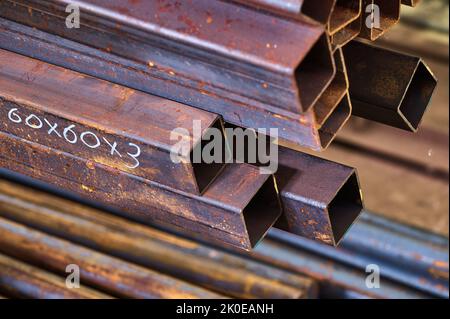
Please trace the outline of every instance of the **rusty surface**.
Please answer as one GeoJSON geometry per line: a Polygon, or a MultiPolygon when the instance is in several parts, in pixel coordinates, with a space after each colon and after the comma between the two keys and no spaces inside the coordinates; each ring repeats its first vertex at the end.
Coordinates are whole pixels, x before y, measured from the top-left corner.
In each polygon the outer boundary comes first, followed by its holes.
{"type": "Polygon", "coordinates": [[[111,257],[57,238],[10,221],[0,218],[0,251],[63,275],[67,265],[74,264],[78,265],[80,269],[80,281],[95,287],[119,297],[130,298],[169,298],[187,299],[208,298],[212,299],[221,297],[219,295],[154,271],[111,257]]]}
{"type": "Polygon", "coordinates": [[[80,287],[76,289],[71,289],[67,287],[65,278],[57,276],[53,274],[4,255],[0,253],[0,291],[15,298],[52,299],[110,299],[111,297],[105,294],[98,292],[86,287],[80,287]]]}
{"type": "Polygon", "coordinates": [[[251,6],[260,10],[268,10],[274,13],[281,14],[290,14],[289,17],[296,16],[300,14],[307,16],[323,24],[328,23],[332,9],[333,9],[336,0],[321,0],[320,3],[316,0],[226,0],[226,1],[239,3],[247,6],[251,6]]]}
{"type": "MultiPolygon", "coordinates": [[[[322,150],[318,130],[315,124],[314,108],[301,115],[281,110],[264,111],[262,107],[254,107],[246,102],[244,104],[237,101],[230,92],[226,93],[226,97],[215,95],[206,94],[206,91],[194,91],[184,86],[173,86],[173,83],[163,80],[156,82],[158,78],[152,77],[151,73],[158,70],[154,68],[149,68],[147,64],[138,63],[128,59],[124,59],[105,51],[95,50],[86,46],[0,18],[0,47],[15,52],[97,77],[132,88],[170,98],[191,105],[201,107],[214,113],[219,111],[229,121],[243,127],[264,128],[268,130],[275,127],[279,128],[280,141],[288,142],[294,145],[300,145],[317,150],[322,150]]],[[[327,41],[326,36],[320,41],[327,41]]]]}
{"type": "Polygon", "coordinates": [[[319,136],[322,148],[325,149],[329,146],[339,132],[349,119],[352,113],[352,105],[348,94],[349,84],[346,67],[346,63],[342,51],[338,48],[334,54],[335,63],[337,71],[333,80],[314,107],[314,108],[319,129],[319,136]]]}
{"type": "Polygon", "coordinates": [[[337,245],[349,228],[355,221],[363,209],[362,197],[356,170],[349,167],[285,148],[281,148],[279,156],[279,169],[276,175],[279,186],[283,209],[283,214],[276,226],[292,233],[330,245],[337,245]]]}
{"type": "Polygon", "coordinates": [[[410,6],[415,7],[419,2],[420,4],[420,0],[401,0],[401,4],[410,6]]]}
{"type": "Polygon", "coordinates": [[[362,26],[363,20],[361,14],[360,18],[357,19],[352,22],[345,27],[338,31],[332,35],[330,37],[334,52],[337,48],[341,48],[354,39],[360,34],[362,26]]]}
{"type": "Polygon", "coordinates": [[[0,180],[0,215],[4,217],[50,233],[88,246],[99,251],[157,270],[229,296],[240,298],[316,298],[317,288],[312,280],[296,275],[292,275],[287,272],[208,247],[204,245],[156,230],[71,201],[2,180],[0,180]]]}
{"type": "Polygon", "coordinates": [[[328,30],[329,35],[333,35],[345,28],[360,18],[362,11],[362,0],[337,0],[332,10],[330,20],[328,24],[328,30]]]}
{"type": "Polygon", "coordinates": [[[352,101],[354,115],[402,129],[415,132],[418,128],[431,99],[437,84],[437,80],[422,59],[360,42],[354,41],[343,48],[346,60],[350,85],[350,93],[352,101]]]}
{"type": "Polygon", "coordinates": [[[161,98],[143,93],[30,58],[6,51],[0,49],[0,130],[39,143],[85,158],[95,163],[99,163],[185,191],[198,194],[204,191],[221,170],[225,164],[192,163],[192,155],[197,147],[200,152],[210,128],[215,127],[222,133],[222,124],[216,115],[161,98]],[[171,140],[171,132],[176,129],[184,129],[182,138],[187,145],[185,152],[177,157],[181,162],[173,163],[170,155],[172,148],[181,139],[171,140]],[[194,121],[197,121],[198,132],[194,132],[194,121]]]}
{"type": "Polygon", "coordinates": [[[152,76],[163,77],[177,85],[188,86],[199,94],[204,93],[226,97],[223,91],[233,93],[240,101],[251,100],[264,102],[266,111],[272,108],[296,112],[305,111],[312,106],[333,75],[333,67],[326,43],[318,42],[324,34],[324,28],[320,24],[300,19],[290,20],[267,15],[261,12],[222,1],[199,0],[191,2],[180,2],[175,0],[136,2],[131,6],[127,2],[103,0],[67,1],[7,1],[2,1],[2,15],[68,38],[139,62],[146,65],[150,62],[156,65],[149,71],[152,76]],[[68,3],[78,4],[83,14],[81,29],[60,28],[66,18],[65,8],[68,3]],[[30,15],[34,8],[40,11],[30,15]]]}
{"type": "Polygon", "coordinates": [[[244,164],[228,164],[220,175],[202,196],[185,193],[98,163],[92,164],[85,159],[4,133],[0,133],[1,162],[4,167],[55,185],[61,188],[122,210],[132,215],[138,215],[149,221],[155,220],[174,224],[210,239],[247,249],[254,247],[281,214],[274,176],[260,174],[259,168],[244,164]]]}
{"type": "Polygon", "coordinates": [[[363,20],[360,37],[369,40],[374,41],[380,37],[396,24],[400,21],[400,14],[401,0],[363,0],[363,9],[365,9],[373,5],[377,6],[379,12],[375,12],[375,14],[379,13],[380,16],[379,21],[371,18],[373,12],[369,9],[367,10],[363,10],[363,20]],[[379,26],[375,24],[379,22],[379,26]]]}

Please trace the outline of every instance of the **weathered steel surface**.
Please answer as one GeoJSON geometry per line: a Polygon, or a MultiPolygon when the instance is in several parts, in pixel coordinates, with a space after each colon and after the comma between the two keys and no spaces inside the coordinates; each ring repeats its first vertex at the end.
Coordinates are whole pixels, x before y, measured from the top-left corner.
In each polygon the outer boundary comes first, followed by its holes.
{"type": "Polygon", "coordinates": [[[226,1],[239,3],[244,5],[249,6],[262,10],[270,10],[271,12],[278,13],[290,14],[290,16],[297,16],[300,14],[307,16],[323,24],[328,23],[332,9],[333,9],[336,0],[321,0],[320,2],[316,0],[226,0],[226,1]]]}
{"type": "Polygon", "coordinates": [[[333,80],[314,107],[319,130],[319,136],[323,150],[327,148],[335,138],[337,134],[343,127],[349,119],[352,113],[352,106],[348,94],[349,85],[344,57],[342,52],[339,48],[334,54],[334,58],[337,71],[333,80]]]}
{"type": "Polygon", "coordinates": [[[334,50],[341,48],[354,39],[360,34],[362,26],[363,21],[362,14],[360,17],[349,24],[345,27],[338,31],[332,35],[330,35],[330,37],[333,49],[334,50]]]}
{"type": "Polygon", "coordinates": [[[419,58],[356,41],[353,41],[343,48],[346,60],[350,85],[350,93],[352,101],[354,115],[395,127],[415,132],[418,128],[431,99],[437,84],[437,80],[424,62],[419,58]]]}
{"type": "Polygon", "coordinates": [[[361,32],[359,36],[369,40],[374,41],[387,32],[387,31],[400,21],[400,14],[401,0],[363,0],[363,20],[361,32]]]}
{"type": "Polygon", "coordinates": [[[94,251],[57,238],[10,221],[0,218],[0,251],[58,273],[65,274],[66,265],[77,264],[80,270],[80,284],[84,283],[101,289],[119,297],[132,298],[168,298],[187,299],[208,298],[212,299],[222,297],[217,294],[153,271],[94,251]]]}
{"type": "Polygon", "coordinates": [[[78,193],[86,197],[122,210],[132,215],[139,215],[150,221],[154,220],[177,225],[191,232],[200,234],[206,238],[247,249],[254,247],[278,218],[281,212],[277,190],[273,176],[260,174],[260,169],[246,164],[229,164],[202,196],[190,194],[161,185],[98,163],[93,163],[85,159],[4,133],[0,133],[0,161],[3,167],[55,185],[63,189],[78,193]]]}
{"type": "Polygon", "coordinates": [[[312,280],[296,275],[290,273],[227,253],[141,225],[71,201],[5,181],[0,179],[0,215],[4,217],[90,247],[105,253],[157,270],[229,296],[240,298],[316,298],[317,288],[312,280]]]}
{"type": "MultiPolygon", "coordinates": [[[[179,86],[167,80],[167,74],[161,73],[159,78],[152,76],[152,72],[158,72],[158,68],[149,67],[147,63],[138,63],[131,59],[125,59],[104,51],[96,50],[84,45],[0,18],[0,48],[2,48],[97,77],[132,88],[170,98],[220,114],[228,121],[242,127],[271,129],[269,128],[279,128],[280,141],[288,142],[294,145],[300,145],[317,150],[322,150],[313,108],[301,115],[273,108],[269,111],[265,110],[261,103],[255,104],[238,102],[233,92],[224,92],[225,95],[212,95],[202,90],[193,90],[187,86],[179,86]]],[[[43,17],[39,17],[38,21],[42,21],[43,17]]]]}
{"type": "MultiPolygon", "coordinates": [[[[88,159],[95,163],[101,163],[135,175],[185,191],[198,194],[204,191],[224,166],[223,162],[209,164],[199,161],[196,165],[192,160],[194,149],[201,151],[211,126],[222,132],[222,124],[216,115],[161,98],[123,87],[69,70],[0,49],[0,130],[88,159]],[[176,129],[184,129],[183,141],[186,145],[184,154],[177,155],[180,163],[174,163],[170,156],[174,144],[179,142],[179,138],[171,141],[171,132],[176,129]],[[197,132],[194,132],[194,120],[197,126],[197,132]]],[[[225,147],[224,137],[220,151],[225,147]]]]}
{"type": "Polygon", "coordinates": [[[324,258],[365,271],[367,265],[378,265],[381,273],[381,284],[387,279],[440,298],[448,298],[449,294],[448,285],[449,272],[448,239],[401,224],[395,221],[364,212],[358,222],[350,230],[337,249],[320,245],[311,241],[293,236],[283,232],[271,231],[268,238],[288,243],[300,249],[315,252],[324,258]]]}
{"type": "Polygon", "coordinates": [[[327,30],[330,35],[333,35],[340,31],[352,23],[360,18],[362,11],[362,0],[337,0],[333,8],[327,30]]]}
{"type": "Polygon", "coordinates": [[[311,20],[299,19],[285,19],[223,1],[200,0],[189,2],[176,0],[136,2],[130,7],[127,2],[106,0],[90,0],[12,1],[6,0],[1,3],[1,15],[112,53],[141,63],[149,67],[149,84],[164,78],[164,85],[174,84],[174,89],[183,85],[192,89],[191,100],[203,94],[219,96],[223,99],[230,99],[229,92],[242,103],[262,102],[264,111],[280,109],[296,113],[310,109],[331,79],[334,71],[327,41],[323,26],[311,20]],[[65,9],[68,4],[78,4],[83,14],[80,29],[69,29],[65,27],[66,14],[65,9]]]}
{"type": "Polygon", "coordinates": [[[420,3],[420,0],[401,0],[401,3],[404,5],[406,5],[414,7],[419,3],[420,3]]]}
{"type": "Polygon", "coordinates": [[[53,274],[4,255],[0,253],[0,290],[5,293],[16,298],[52,299],[110,299],[111,297],[105,294],[97,292],[89,288],[82,286],[75,289],[70,289],[66,284],[66,279],[53,274]]]}
{"type": "Polygon", "coordinates": [[[279,155],[279,168],[276,176],[278,181],[283,209],[283,214],[276,226],[298,235],[330,245],[337,245],[348,229],[355,221],[363,209],[362,197],[357,176],[356,169],[285,148],[281,148],[279,155]]]}

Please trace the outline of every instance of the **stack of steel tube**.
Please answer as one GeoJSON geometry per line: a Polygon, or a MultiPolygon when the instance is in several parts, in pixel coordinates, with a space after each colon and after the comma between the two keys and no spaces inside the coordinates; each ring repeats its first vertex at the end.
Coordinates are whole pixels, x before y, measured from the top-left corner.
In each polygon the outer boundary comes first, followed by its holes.
{"type": "MultiPolygon", "coordinates": [[[[421,59],[368,44],[382,35],[399,19],[401,1],[336,0],[324,1],[302,0],[198,0],[194,1],[26,0],[0,0],[0,166],[121,211],[127,217],[169,229],[187,236],[223,247],[251,251],[275,227],[288,233],[331,246],[337,246],[364,208],[356,169],[300,152],[301,148],[319,151],[327,148],[352,114],[412,132],[417,130],[435,88],[436,79],[421,59]],[[264,132],[274,139],[267,144],[277,145],[277,169],[269,174],[257,162],[235,159],[234,142],[226,133],[229,127],[264,132]],[[213,155],[214,162],[204,158],[204,154],[213,155]]],[[[28,266],[0,254],[0,261],[12,265],[11,272],[19,272],[44,257],[10,241],[6,244],[5,255],[20,252],[12,258],[31,260],[28,266]]],[[[27,231],[25,218],[22,226],[6,220],[0,221],[8,238],[48,245],[47,235],[27,231]]],[[[57,236],[82,242],[95,240],[79,237],[63,226],[60,233],[51,227],[70,220],[62,216],[45,215],[40,226],[30,220],[31,226],[57,236]]],[[[160,297],[177,293],[208,297],[207,293],[152,273],[145,273],[147,280],[157,277],[162,288],[160,297]],[[179,291],[164,290],[169,285],[180,287],[179,291]]],[[[52,237],[49,252],[66,247],[79,256],[92,253],[52,237]]],[[[64,260],[49,260],[44,268],[59,272],[64,260]]],[[[98,286],[113,296],[129,296],[124,292],[111,291],[111,287],[98,286]]],[[[114,261],[96,254],[93,258],[105,258],[105,273],[114,261]]],[[[93,217],[90,228],[107,227],[93,217]]],[[[290,289],[285,292],[298,297],[310,294],[290,289]]],[[[101,280],[92,275],[93,286],[103,285],[107,278],[101,280]]],[[[147,297],[156,292],[140,291],[139,297],[147,297]]],[[[38,270],[30,281],[39,280],[41,274],[38,270]]],[[[95,295],[96,291],[85,291],[86,295],[95,295]]],[[[244,292],[236,292],[233,296],[242,297],[244,292]]],[[[85,268],[93,267],[86,259],[85,268]]]]}

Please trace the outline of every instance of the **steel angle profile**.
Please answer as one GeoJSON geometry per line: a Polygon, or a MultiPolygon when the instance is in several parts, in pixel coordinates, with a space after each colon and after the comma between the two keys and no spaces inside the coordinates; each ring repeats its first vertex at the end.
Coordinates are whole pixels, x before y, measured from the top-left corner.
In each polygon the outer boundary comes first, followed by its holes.
{"type": "Polygon", "coordinates": [[[202,193],[223,168],[226,148],[221,120],[216,115],[161,98],[137,91],[7,51],[0,50],[0,130],[91,160],[168,186],[196,194],[202,193]],[[217,152],[220,160],[206,163],[201,155],[203,149],[213,137],[221,139],[210,152],[217,152]],[[182,129],[174,140],[171,134],[177,129],[182,129]],[[174,148],[182,138],[180,150],[174,148]]]}
{"type": "Polygon", "coordinates": [[[276,176],[278,181],[283,209],[283,215],[275,226],[291,233],[330,245],[337,246],[347,231],[359,216],[363,209],[362,195],[356,170],[353,168],[285,148],[281,148],[279,156],[279,168],[276,176]]]}
{"type": "Polygon", "coordinates": [[[47,193],[0,179],[0,215],[6,218],[28,226],[114,256],[196,284],[197,285],[236,298],[265,299],[294,298],[317,298],[318,288],[313,281],[304,276],[296,275],[235,255],[149,227],[145,226],[88,206],[47,193]]]}
{"type": "Polygon", "coordinates": [[[253,107],[259,102],[266,111],[280,109],[298,113],[308,110],[314,103],[332,78],[334,71],[329,45],[323,26],[311,20],[299,19],[285,19],[248,8],[221,1],[200,0],[192,2],[169,0],[162,4],[158,1],[137,2],[131,7],[124,1],[97,0],[75,1],[68,0],[36,1],[7,1],[0,2],[1,16],[17,21],[138,62],[147,67],[150,75],[147,81],[155,87],[152,93],[166,97],[161,91],[173,90],[178,95],[181,102],[203,108],[209,108],[198,101],[201,95],[212,95],[228,100],[233,99],[244,108],[253,107]],[[67,14],[64,10],[68,4],[77,4],[83,14],[80,29],[71,29],[64,27],[67,14]],[[189,95],[181,94],[180,90],[189,89],[189,95]]]}
{"type": "Polygon", "coordinates": [[[253,106],[249,104],[236,103],[232,93],[227,94],[226,100],[219,96],[204,94],[198,94],[183,86],[172,86],[172,82],[162,81],[157,84],[151,74],[154,70],[148,66],[129,59],[125,59],[104,51],[97,50],[81,44],[33,28],[0,18],[0,48],[28,56],[86,74],[149,93],[153,93],[196,106],[200,106],[209,111],[220,114],[231,123],[241,127],[266,129],[279,128],[279,138],[283,143],[306,147],[316,150],[322,150],[313,108],[302,114],[293,113],[279,109],[267,111],[261,103],[253,106]],[[192,92],[196,96],[193,100],[192,92]]]}
{"type": "Polygon", "coordinates": [[[362,14],[360,17],[330,36],[330,38],[334,53],[336,49],[341,48],[352,40],[359,36],[362,26],[362,14]]]}
{"type": "Polygon", "coordinates": [[[106,292],[122,298],[137,298],[144,299],[148,298],[187,299],[205,299],[223,298],[222,296],[160,273],[97,252],[92,250],[32,229],[14,222],[0,218],[0,251],[9,255],[40,266],[45,269],[62,275],[66,274],[67,265],[74,264],[79,265],[80,275],[84,283],[92,287],[96,287],[106,292]]]}
{"type": "Polygon", "coordinates": [[[54,299],[109,299],[112,297],[81,285],[76,289],[72,289],[67,286],[65,278],[53,274],[13,258],[7,256],[0,253],[0,290],[10,296],[16,298],[54,299]]]}
{"type": "Polygon", "coordinates": [[[384,34],[392,27],[399,22],[400,18],[401,0],[363,0],[363,20],[361,32],[359,36],[368,40],[374,41],[384,34]]]}
{"type": "Polygon", "coordinates": [[[346,60],[350,85],[350,94],[352,101],[354,115],[412,132],[416,132],[419,126],[437,85],[437,80],[423,60],[419,58],[356,41],[354,41],[343,48],[346,60]]]}
{"type": "Polygon", "coordinates": [[[330,15],[336,0],[321,0],[320,3],[316,0],[224,0],[226,1],[239,3],[247,6],[251,6],[263,10],[269,10],[274,13],[289,14],[293,16],[297,16],[301,14],[309,17],[323,24],[328,23],[330,15]]]}
{"type": "Polygon", "coordinates": [[[322,95],[314,107],[314,110],[317,124],[319,128],[319,136],[322,148],[325,149],[329,146],[334,139],[341,128],[343,127],[350,117],[352,112],[352,105],[348,93],[349,85],[344,57],[342,52],[339,48],[334,54],[334,57],[337,71],[332,82],[322,95]]]}
{"type": "Polygon", "coordinates": [[[419,3],[420,3],[420,0],[402,0],[401,3],[401,4],[409,6],[414,7],[419,3]]]}
{"type": "Polygon", "coordinates": [[[4,133],[0,133],[1,164],[5,168],[54,185],[62,189],[79,194],[84,197],[123,211],[129,216],[135,215],[149,222],[153,221],[171,224],[182,227],[189,232],[202,236],[206,240],[219,242],[249,250],[255,246],[280,216],[281,210],[275,179],[270,175],[261,174],[259,168],[246,164],[230,164],[225,166],[220,175],[208,188],[202,196],[187,193],[130,174],[99,163],[92,163],[85,159],[4,133]]]}

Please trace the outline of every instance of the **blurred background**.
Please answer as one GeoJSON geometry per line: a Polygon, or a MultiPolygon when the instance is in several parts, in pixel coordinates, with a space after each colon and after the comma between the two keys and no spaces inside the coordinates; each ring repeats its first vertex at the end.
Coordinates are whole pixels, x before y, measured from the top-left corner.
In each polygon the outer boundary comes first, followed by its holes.
{"type": "Polygon", "coordinates": [[[338,161],[358,168],[366,204],[368,210],[417,226],[448,236],[449,220],[449,89],[449,4],[447,0],[422,0],[416,8],[402,7],[402,21],[375,44],[422,57],[439,80],[439,85],[418,133],[413,134],[357,118],[353,119],[340,135],[336,142],[321,156],[326,158],[338,161]]]}

